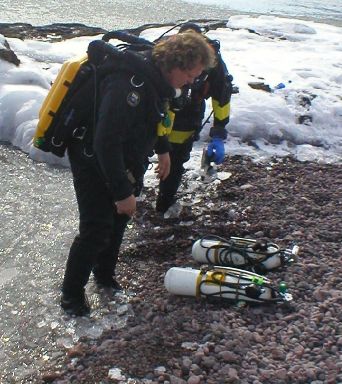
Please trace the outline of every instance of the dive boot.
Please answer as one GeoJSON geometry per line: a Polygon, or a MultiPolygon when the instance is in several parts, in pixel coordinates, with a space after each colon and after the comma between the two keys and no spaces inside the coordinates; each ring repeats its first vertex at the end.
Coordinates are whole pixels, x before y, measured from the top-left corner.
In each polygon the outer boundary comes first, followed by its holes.
{"type": "Polygon", "coordinates": [[[171,198],[159,193],[157,197],[156,204],[156,211],[159,213],[163,214],[178,200],[174,197],[171,197],[171,198]]]}
{"type": "Polygon", "coordinates": [[[61,299],[60,303],[61,307],[67,314],[75,316],[84,316],[89,314],[90,312],[90,305],[87,296],[84,291],[78,295],[70,295],[63,293],[61,299]]]}
{"type": "Polygon", "coordinates": [[[108,289],[112,289],[114,292],[119,291],[123,291],[123,287],[118,283],[116,279],[112,276],[107,277],[94,275],[94,279],[96,284],[98,287],[99,288],[108,289]]]}

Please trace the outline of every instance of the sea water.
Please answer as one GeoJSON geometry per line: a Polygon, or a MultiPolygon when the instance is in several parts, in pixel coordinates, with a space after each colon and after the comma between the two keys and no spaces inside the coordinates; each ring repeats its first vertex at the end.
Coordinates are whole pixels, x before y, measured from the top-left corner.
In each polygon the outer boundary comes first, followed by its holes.
{"type": "Polygon", "coordinates": [[[230,15],[244,13],[278,15],[292,18],[296,17],[338,25],[342,25],[342,0],[297,0],[296,2],[281,0],[182,0],[99,0],[95,2],[91,0],[25,0],[0,0],[0,6],[1,14],[0,23],[29,23],[33,25],[45,25],[53,23],[81,23],[86,25],[108,29],[123,28],[129,28],[152,23],[164,23],[194,19],[228,19],[230,15]]]}
{"type": "Polygon", "coordinates": [[[294,1],[286,0],[233,0],[185,0],[194,4],[201,4],[205,6],[211,5],[214,6],[222,6],[225,4],[226,7],[235,13],[248,13],[274,15],[310,19],[316,21],[323,21],[341,25],[342,23],[342,4],[341,0],[298,0],[294,1]]]}

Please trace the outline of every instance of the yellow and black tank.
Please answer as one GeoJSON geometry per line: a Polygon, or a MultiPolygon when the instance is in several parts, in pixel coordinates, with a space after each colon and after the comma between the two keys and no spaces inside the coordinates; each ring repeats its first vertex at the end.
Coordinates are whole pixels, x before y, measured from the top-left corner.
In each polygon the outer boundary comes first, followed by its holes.
{"type": "Polygon", "coordinates": [[[39,114],[39,119],[33,140],[34,146],[45,151],[50,151],[46,142],[46,134],[49,129],[58,110],[69,90],[70,86],[74,80],[82,65],[86,63],[88,59],[88,55],[83,55],[82,57],[74,58],[67,61],[63,64],[50,90],[41,107],[39,114]]]}

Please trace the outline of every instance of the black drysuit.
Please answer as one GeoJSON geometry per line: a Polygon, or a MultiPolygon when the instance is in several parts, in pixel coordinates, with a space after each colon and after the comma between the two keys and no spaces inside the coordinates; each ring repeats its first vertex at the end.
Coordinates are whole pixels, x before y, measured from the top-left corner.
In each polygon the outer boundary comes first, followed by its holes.
{"type": "Polygon", "coordinates": [[[219,42],[210,40],[209,41],[217,51],[217,65],[207,72],[204,72],[190,88],[183,91],[183,94],[174,107],[175,115],[172,131],[168,138],[171,145],[170,155],[171,161],[171,167],[169,176],[160,182],[159,189],[159,193],[156,207],[158,211],[164,212],[175,202],[175,195],[180,185],[184,169],[183,164],[189,160],[194,141],[198,140],[200,132],[202,128],[202,121],[204,117],[206,104],[205,100],[211,97],[214,117],[214,124],[210,131],[210,137],[218,137],[225,140],[227,136],[227,132],[225,128],[229,121],[230,107],[230,103],[232,92],[232,77],[228,72],[227,68],[219,52],[219,42]]]}
{"type": "MultiPolygon", "coordinates": [[[[142,181],[146,156],[155,146],[157,138],[157,125],[164,116],[164,106],[175,91],[165,82],[157,68],[152,63],[146,62],[151,76],[136,74],[126,66],[126,70],[121,70],[104,78],[99,89],[99,103],[96,127],[91,140],[73,140],[68,149],[69,156],[80,216],[79,233],[74,240],[69,253],[62,289],[64,294],[76,296],[82,293],[92,271],[101,279],[109,278],[114,275],[120,246],[129,216],[117,214],[114,202],[124,199],[135,193],[142,181]]],[[[168,152],[167,141],[162,138],[158,141],[157,152],[168,152]]]]}

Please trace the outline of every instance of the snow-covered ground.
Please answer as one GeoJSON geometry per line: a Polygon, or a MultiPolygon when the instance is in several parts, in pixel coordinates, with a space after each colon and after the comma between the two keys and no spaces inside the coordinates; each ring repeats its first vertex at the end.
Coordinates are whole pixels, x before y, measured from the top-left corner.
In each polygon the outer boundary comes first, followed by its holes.
{"type": "MultiPolygon", "coordinates": [[[[234,95],[231,104],[231,120],[228,127],[229,135],[226,145],[226,153],[252,156],[257,160],[262,160],[271,156],[281,156],[292,154],[300,160],[312,160],[324,162],[341,162],[342,145],[342,53],[341,28],[313,22],[266,16],[253,17],[249,16],[231,16],[226,27],[209,32],[207,36],[220,40],[222,54],[234,79],[234,83],[239,89],[239,93],[234,95]],[[270,86],[272,92],[252,88],[249,83],[259,82],[270,86]],[[280,82],[286,86],[280,89],[275,89],[280,82]]],[[[0,60],[0,140],[10,143],[28,153],[31,158],[38,161],[68,165],[67,159],[61,159],[42,152],[33,147],[31,140],[36,127],[39,109],[61,65],[66,59],[84,54],[88,44],[95,37],[84,37],[53,43],[29,40],[7,39],[12,49],[18,56],[22,64],[18,67],[0,60]]],[[[196,145],[192,158],[187,165],[188,168],[197,168],[203,144],[208,138],[209,122],[204,128],[200,142],[196,145]]],[[[146,38],[155,39],[168,28],[157,28],[144,31],[142,35],[146,38]]],[[[0,49],[4,43],[4,38],[0,37],[0,49]]],[[[212,109],[208,103],[207,114],[212,109]]]]}

